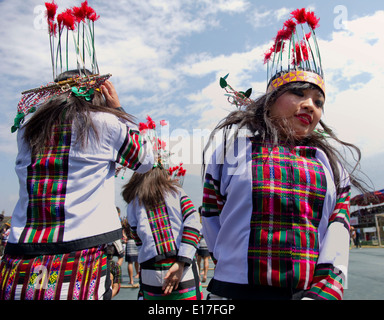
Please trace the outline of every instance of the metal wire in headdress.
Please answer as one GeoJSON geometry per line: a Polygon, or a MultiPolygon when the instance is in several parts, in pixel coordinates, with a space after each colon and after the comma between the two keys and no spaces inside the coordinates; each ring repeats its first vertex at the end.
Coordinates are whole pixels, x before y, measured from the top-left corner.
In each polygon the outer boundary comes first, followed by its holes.
{"type": "Polygon", "coordinates": [[[291,12],[291,17],[284,23],[284,27],[278,32],[273,45],[264,55],[264,63],[267,64],[267,93],[287,83],[301,81],[314,83],[320,87],[325,95],[324,75],[322,65],[320,52],[316,36],[315,29],[318,28],[320,19],[312,12],[302,8],[291,12]]]}
{"type": "Polygon", "coordinates": [[[227,79],[229,75],[228,73],[227,75],[221,78],[220,79],[220,86],[228,93],[224,95],[226,96],[229,103],[235,106],[240,109],[241,108],[250,104],[252,101],[250,98],[252,92],[252,88],[251,88],[244,92],[235,90],[228,84],[227,79]]]}

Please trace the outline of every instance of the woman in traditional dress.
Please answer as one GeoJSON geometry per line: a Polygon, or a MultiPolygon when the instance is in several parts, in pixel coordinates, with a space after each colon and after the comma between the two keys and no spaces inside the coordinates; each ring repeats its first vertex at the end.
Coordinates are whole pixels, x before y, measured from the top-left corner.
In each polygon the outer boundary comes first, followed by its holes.
{"type": "Polygon", "coordinates": [[[317,17],[303,8],[292,12],[292,17],[279,32],[272,47],[266,54],[265,60],[268,64],[268,80],[267,93],[255,100],[249,99],[250,89],[246,92],[236,92],[227,84],[226,77],[221,79],[221,86],[226,89],[239,109],[229,114],[214,130],[211,139],[222,140],[207,159],[204,176],[205,181],[202,216],[203,234],[216,265],[214,276],[208,287],[211,299],[342,299],[347,275],[349,248],[349,203],[351,184],[362,188],[353,175],[353,171],[344,167],[345,161],[333,144],[354,148],[351,144],[340,141],[321,119],[325,101],[325,89],[320,57],[314,31],[319,23],[317,17]],[[305,25],[309,25],[309,33],[299,36],[305,25]],[[288,59],[288,67],[283,65],[288,59]]]}
{"type": "Polygon", "coordinates": [[[181,187],[176,179],[171,179],[168,172],[159,161],[151,171],[144,174],[134,173],[130,181],[125,185],[122,193],[125,200],[128,204],[127,213],[127,218],[132,230],[136,243],[139,247],[139,253],[138,260],[140,264],[140,289],[139,298],[146,300],[202,300],[202,292],[197,265],[195,259],[196,250],[199,242],[201,225],[199,215],[190,199],[181,187]]]}

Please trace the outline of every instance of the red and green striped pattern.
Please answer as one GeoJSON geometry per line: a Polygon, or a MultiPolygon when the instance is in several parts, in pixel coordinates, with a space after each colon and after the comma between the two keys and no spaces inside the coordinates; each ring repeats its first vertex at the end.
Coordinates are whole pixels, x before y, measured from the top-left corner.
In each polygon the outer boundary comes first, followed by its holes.
{"type": "Polygon", "coordinates": [[[193,228],[187,227],[185,226],[183,230],[182,238],[181,242],[184,243],[188,244],[196,248],[197,249],[201,237],[199,231],[193,228]]]}
{"type": "Polygon", "coordinates": [[[124,142],[118,153],[118,156],[116,162],[123,166],[127,167],[133,170],[137,170],[141,165],[140,160],[142,153],[143,140],[138,131],[135,131],[127,127],[127,134],[124,142]]]}
{"type": "Polygon", "coordinates": [[[50,255],[38,256],[30,259],[14,257],[7,255],[0,264],[0,300],[12,300],[16,299],[25,300],[57,300],[61,299],[70,300],[96,300],[101,297],[105,290],[103,281],[101,288],[101,279],[107,277],[107,256],[102,246],[66,254],[50,255]]]}
{"type": "Polygon", "coordinates": [[[183,196],[180,201],[181,203],[181,208],[183,219],[184,222],[189,216],[195,212],[196,212],[195,208],[192,202],[188,196],[183,196]]]}
{"type": "Polygon", "coordinates": [[[341,271],[336,269],[333,265],[329,264],[319,264],[316,269],[313,281],[315,284],[310,291],[306,293],[307,297],[318,300],[340,300],[343,298],[344,286],[344,278],[340,276],[342,274],[341,271]]]}
{"type": "Polygon", "coordinates": [[[42,153],[32,158],[31,164],[28,168],[27,185],[29,196],[26,225],[22,233],[20,241],[26,243],[50,243],[63,241],[65,215],[64,210],[64,206],[68,176],[68,167],[69,153],[71,141],[71,131],[72,125],[68,123],[60,126],[56,125],[53,128],[53,134],[51,139],[42,153]]]}

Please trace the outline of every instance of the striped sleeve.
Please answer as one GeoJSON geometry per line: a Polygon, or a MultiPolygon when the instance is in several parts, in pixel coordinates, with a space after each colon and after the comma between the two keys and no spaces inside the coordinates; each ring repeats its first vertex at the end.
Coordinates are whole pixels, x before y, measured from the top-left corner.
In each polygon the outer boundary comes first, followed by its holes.
{"type": "Polygon", "coordinates": [[[116,162],[121,165],[128,168],[140,173],[144,173],[148,171],[152,168],[154,160],[153,159],[153,155],[151,149],[146,142],[139,132],[128,127],[126,129],[124,140],[117,154],[116,162]]]}
{"type": "MultiPolygon", "coordinates": [[[[203,234],[205,239],[212,259],[215,265],[217,261],[213,254],[215,246],[217,236],[219,232],[221,226],[219,217],[225,203],[225,198],[221,195],[220,190],[220,181],[216,180],[210,173],[206,173],[204,187],[203,191],[202,214],[203,234]]],[[[207,170],[211,169],[210,165],[207,170]]]]}
{"type": "Polygon", "coordinates": [[[349,185],[338,191],[336,203],[334,210],[330,216],[327,231],[323,242],[320,247],[320,253],[311,287],[306,293],[305,297],[320,300],[342,300],[347,276],[349,252],[349,230],[350,226],[349,217],[349,204],[351,189],[349,185]]]}
{"type": "Polygon", "coordinates": [[[205,180],[203,192],[203,205],[202,212],[203,216],[207,217],[216,216],[220,214],[224,204],[224,200],[222,195],[220,193],[220,182],[214,179],[211,174],[207,173],[205,177],[205,180]]]}
{"type": "Polygon", "coordinates": [[[186,262],[190,264],[194,258],[200,239],[200,229],[201,231],[200,217],[193,204],[189,197],[183,193],[180,199],[181,212],[183,219],[183,229],[180,246],[178,254],[178,261],[186,262]]]}

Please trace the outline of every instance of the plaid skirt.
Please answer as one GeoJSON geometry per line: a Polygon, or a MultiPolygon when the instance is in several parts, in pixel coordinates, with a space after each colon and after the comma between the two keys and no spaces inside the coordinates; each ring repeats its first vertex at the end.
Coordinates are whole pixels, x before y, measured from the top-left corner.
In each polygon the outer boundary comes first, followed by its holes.
{"type": "Polygon", "coordinates": [[[96,300],[110,297],[110,278],[107,261],[107,256],[105,250],[105,245],[65,254],[48,255],[34,256],[35,257],[5,255],[0,263],[0,300],[96,300]]]}
{"type": "Polygon", "coordinates": [[[175,258],[170,258],[154,263],[151,265],[145,264],[141,264],[140,277],[140,287],[138,299],[141,300],[202,300],[203,296],[202,289],[196,263],[194,260],[190,266],[185,266],[182,278],[178,286],[178,289],[173,291],[170,295],[165,295],[162,290],[163,280],[168,270],[176,260],[175,258]]]}

